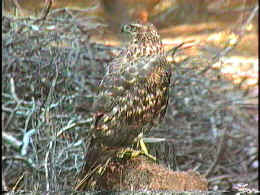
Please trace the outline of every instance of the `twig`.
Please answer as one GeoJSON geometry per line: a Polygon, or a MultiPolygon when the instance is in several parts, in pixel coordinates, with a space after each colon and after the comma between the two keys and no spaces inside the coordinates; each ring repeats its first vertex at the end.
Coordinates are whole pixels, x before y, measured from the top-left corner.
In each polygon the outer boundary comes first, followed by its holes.
{"type": "Polygon", "coordinates": [[[93,175],[98,168],[101,168],[101,164],[100,164],[94,168],[90,173],[86,174],[82,180],[75,186],[74,190],[79,190],[81,187],[87,180],[91,175],[93,175]]]}
{"type": "Polygon", "coordinates": [[[245,31],[245,26],[249,24],[252,20],[254,17],[258,12],[257,12],[259,8],[258,4],[257,4],[250,15],[247,20],[243,23],[242,30],[245,31]]]}
{"type": "Polygon", "coordinates": [[[23,12],[22,9],[20,5],[17,1],[18,0],[12,0],[16,7],[23,16],[23,12]]]}
{"type": "Polygon", "coordinates": [[[18,179],[13,188],[12,187],[12,191],[17,191],[18,186],[21,182],[24,177],[24,172],[18,179]]]}
{"type": "Polygon", "coordinates": [[[256,6],[246,21],[242,23],[242,28],[239,25],[239,29],[241,29],[243,29],[237,32],[233,31],[233,33],[237,36],[232,44],[228,44],[228,46],[224,48],[224,49],[219,52],[213,57],[212,58],[208,65],[198,74],[202,74],[206,73],[211,67],[213,63],[214,64],[220,60],[220,58],[226,55],[236,47],[241,40],[246,28],[244,27],[248,24],[249,24],[256,14],[259,7],[256,4],[256,6]]]}
{"type": "Polygon", "coordinates": [[[3,128],[4,131],[8,129],[8,127],[14,116],[16,112],[20,106],[20,102],[21,103],[20,101],[12,111],[4,127],[3,128]]]}
{"type": "Polygon", "coordinates": [[[166,53],[166,57],[167,56],[171,54],[173,58],[175,54],[178,49],[182,47],[185,43],[184,41],[183,43],[182,43],[171,49],[166,53]]]}
{"type": "Polygon", "coordinates": [[[11,92],[12,96],[17,103],[19,104],[21,101],[17,96],[15,90],[15,86],[13,77],[10,78],[10,82],[11,92]]]}
{"type": "Polygon", "coordinates": [[[5,140],[11,145],[15,148],[18,149],[20,149],[22,145],[22,142],[21,141],[17,139],[13,136],[11,134],[7,133],[4,131],[2,133],[2,139],[5,140]]]}
{"type": "Polygon", "coordinates": [[[217,153],[215,159],[212,163],[210,167],[209,167],[207,171],[204,175],[206,176],[204,177],[207,177],[213,172],[219,161],[221,153],[225,144],[225,140],[227,131],[227,128],[224,128],[223,131],[224,131],[219,144],[218,145],[217,153]]]}
{"type": "Polygon", "coordinates": [[[45,6],[42,10],[40,16],[41,17],[37,19],[32,23],[35,24],[41,21],[46,19],[46,18],[49,13],[52,6],[52,1],[54,0],[47,0],[47,1],[44,6],[45,6]]]}
{"type": "MultiPolygon", "coordinates": [[[[5,179],[5,175],[2,173],[3,174],[2,177],[2,185],[3,189],[1,190],[5,191],[8,191],[9,189],[6,183],[5,179]]],[[[2,169],[2,171],[3,171],[3,170],[2,169]]]]}
{"type": "Polygon", "coordinates": [[[234,176],[235,175],[226,174],[224,175],[220,175],[212,177],[207,179],[209,183],[215,182],[216,181],[225,179],[229,178],[233,178],[234,176]]]}
{"type": "Polygon", "coordinates": [[[85,124],[91,124],[93,120],[93,118],[87,118],[89,119],[79,121],[71,124],[69,124],[61,129],[57,134],[56,136],[58,137],[64,133],[66,131],[77,126],[81,126],[85,124]]]}
{"type": "Polygon", "coordinates": [[[46,153],[45,157],[45,161],[44,165],[45,169],[46,186],[46,191],[50,191],[50,187],[49,174],[48,165],[50,150],[51,150],[53,141],[52,141],[49,143],[49,147],[46,153]]]}
{"type": "Polygon", "coordinates": [[[32,97],[32,110],[31,108],[30,112],[27,117],[25,121],[25,125],[24,130],[25,132],[28,128],[28,125],[32,115],[35,111],[36,105],[35,104],[34,97],[32,97]]]}
{"type": "Polygon", "coordinates": [[[35,129],[32,129],[30,130],[24,134],[23,141],[23,145],[21,151],[21,155],[24,156],[27,154],[28,147],[29,145],[30,138],[34,133],[35,135],[36,131],[35,129]]]}
{"type": "Polygon", "coordinates": [[[32,160],[25,157],[19,156],[21,155],[17,155],[15,156],[2,156],[2,162],[6,160],[16,160],[25,162],[26,165],[31,168],[39,172],[45,173],[43,171],[38,168],[36,164],[34,164],[32,160]]]}

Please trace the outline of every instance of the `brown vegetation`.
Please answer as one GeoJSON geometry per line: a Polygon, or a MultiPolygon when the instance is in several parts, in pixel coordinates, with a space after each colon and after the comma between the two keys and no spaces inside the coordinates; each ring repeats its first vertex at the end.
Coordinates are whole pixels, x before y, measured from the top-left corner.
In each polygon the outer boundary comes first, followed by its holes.
{"type": "Polygon", "coordinates": [[[103,174],[94,173],[91,177],[87,184],[83,185],[78,185],[76,190],[83,190],[90,189],[97,190],[101,189],[111,191],[137,191],[142,190],[155,191],[153,190],[161,191],[165,190],[178,191],[208,191],[208,183],[206,178],[197,173],[193,171],[181,172],[176,171],[172,171],[155,163],[143,156],[139,156],[139,157],[126,160],[117,160],[111,162],[107,165],[106,170],[103,174]]]}
{"type": "MultiPolygon", "coordinates": [[[[66,10],[54,11],[48,14],[48,8],[44,17],[33,20],[2,16],[2,164],[2,184],[4,190],[44,191],[49,190],[71,190],[75,184],[75,179],[79,173],[85,161],[84,156],[87,150],[88,139],[87,135],[91,121],[91,107],[96,96],[96,87],[104,73],[104,68],[119,52],[121,48],[108,46],[115,44],[106,40],[105,44],[91,43],[94,28],[95,35],[99,33],[104,37],[118,37],[113,34],[101,34],[105,31],[100,23],[79,23],[73,12],[66,10]],[[91,26],[92,32],[88,31],[91,26]]],[[[250,188],[257,188],[258,176],[258,143],[257,134],[258,120],[257,99],[258,93],[255,84],[244,87],[248,77],[244,76],[240,81],[235,83],[227,79],[227,75],[223,75],[218,67],[229,67],[236,68],[245,62],[231,60],[230,55],[239,56],[247,42],[243,42],[243,38],[254,37],[257,30],[257,22],[253,22],[258,9],[258,5],[251,4],[236,5],[239,9],[229,7],[225,10],[221,9],[210,9],[211,13],[201,11],[207,8],[207,3],[216,1],[204,1],[203,6],[199,6],[196,23],[190,23],[191,17],[183,9],[173,13],[175,7],[171,6],[167,14],[159,13],[158,17],[153,16],[155,21],[171,30],[163,35],[176,38],[202,35],[203,39],[227,31],[229,36],[225,36],[226,40],[219,39],[208,44],[207,40],[199,45],[180,48],[174,57],[175,61],[170,64],[173,72],[169,106],[164,123],[159,127],[152,130],[150,136],[167,138],[174,143],[178,170],[195,170],[206,177],[208,181],[209,190],[230,190],[233,184],[242,183],[248,183],[250,188]],[[219,29],[217,24],[213,29],[207,30],[207,21],[201,30],[193,34],[193,29],[200,24],[199,18],[221,22],[229,21],[232,26],[219,29]],[[178,24],[191,25],[191,29],[178,33],[179,26],[170,24],[176,18],[178,24]],[[232,11],[240,19],[235,21],[228,11],[232,11]],[[252,30],[248,32],[247,27],[252,23],[252,30]],[[190,50],[196,51],[192,56],[190,50]],[[199,17],[203,12],[205,17],[199,17]],[[177,20],[183,17],[187,20],[177,20]]],[[[183,189],[188,189],[182,178],[201,180],[204,187],[204,178],[190,172],[173,172],[147,161],[142,156],[127,162],[128,171],[124,185],[113,184],[113,176],[109,182],[114,188],[130,186],[130,180],[137,189],[137,180],[145,182],[141,187],[148,183],[156,189],[163,189],[154,185],[157,181],[153,170],[158,170],[163,176],[170,175],[173,179],[176,174],[181,176],[180,182],[183,189]],[[136,169],[143,170],[150,175],[139,175],[136,169]],[[146,176],[147,181],[139,179],[146,176]]],[[[161,148],[158,152],[166,155],[166,159],[170,160],[171,153],[161,148]]],[[[243,50],[243,56],[253,50],[255,46],[243,50]]],[[[113,169],[112,167],[108,169],[106,177],[110,177],[113,169]]],[[[188,6],[186,10],[192,10],[192,6],[181,3],[182,7],[188,6]]],[[[109,166],[118,166],[122,164],[113,163],[109,166]]],[[[114,171],[120,172],[120,167],[116,167],[114,171]]],[[[254,38],[252,43],[258,44],[254,38]]],[[[169,51],[169,59],[173,52],[169,51]]],[[[197,14],[194,10],[193,16],[197,14]]]]}

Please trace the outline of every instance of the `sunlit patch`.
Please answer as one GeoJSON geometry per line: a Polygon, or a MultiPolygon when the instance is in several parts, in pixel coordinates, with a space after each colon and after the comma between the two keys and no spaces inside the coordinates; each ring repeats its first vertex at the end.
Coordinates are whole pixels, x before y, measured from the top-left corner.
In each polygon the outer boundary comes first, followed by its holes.
{"type": "Polygon", "coordinates": [[[109,129],[107,125],[104,124],[104,126],[103,124],[101,130],[102,128],[102,132],[103,130],[106,131],[109,129]]]}
{"type": "Polygon", "coordinates": [[[127,111],[127,107],[128,109],[127,105],[124,105],[124,106],[121,111],[122,112],[123,111],[127,111]]]}
{"type": "Polygon", "coordinates": [[[113,108],[112,113],[115,114],[118,112],[118,107],[117,106],[113,108]]]}
{"type": "Polygon", "coordinates": [[[103,121],[106,123],[110,118],[111,117],[108,116],[104,117],[103,121]]]}
{"type": "Polygon", "coordinates": [[[239,36],[233,32],[231,31],[221,31],[223,32],[214,33],[209,36],[207,40],[207,41],[212,43],[216,45],[221,47],[232,46],[237,43],[239,36]]]}
{"type": "Polygon", "coordinates": [[[209,34],[208,41],[214,41],[218,42],[222,40],[223,36],[223,33],[221,32],[219,33],[214,33],[210,35],[209,34]]]}
{"type": "Polygon", "coordinates": [[[253,24],[251,23],[247,25],[246,26],[246,30],[248,31],[252,31],[253,29],[253,24]]]}
{"type": "Polygon", "coordinates": [[[218,62],[216,63],[211,67],[220,69],[221,73],[227,78],[233,81],[233,83],[238,84],[242,81],[246,79],[244,83],[244,87],[247,87],[258,84],[258,60],[254,58],[248,58],[237,56],[233,56],[231,57],[224,57],[218,62]]]}
{"type": "Polygon", "coordinates": [[[232,46],[237,43],[238,39],[238,35],[234,33],[232,33],[229,37],[229,42],[230,46],[232,46]]]}

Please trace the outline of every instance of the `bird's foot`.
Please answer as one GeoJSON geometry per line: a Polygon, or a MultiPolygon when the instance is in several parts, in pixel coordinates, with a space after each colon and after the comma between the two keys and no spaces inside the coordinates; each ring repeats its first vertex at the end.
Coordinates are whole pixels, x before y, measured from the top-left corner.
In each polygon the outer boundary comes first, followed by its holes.
{"type": "Polygon", "coordinates": [[[144,155],[153,160],[154,161],[156,161],[156,157],[153,156],[149,154],[147,149],[143,141],[143,139],[141,139],[139,140],[140,144],[139,142],[141,149],[142,150],[135,150],[131,148],[126,148],[121,150],[117,155],[117,157],[122,159],[125,158],[132,159],[130,158],[135,158],[140,155],[144,155]]]}
{"type": "Polygon", "coordinates": [[[117,153],[117,157],[121,159],[129,159],[134,158],[141,154],[141,151],[138,151],[131,148],[125,148],[123,149],[117,153]]]}
{"type": "Polygon", "coordinates": [[[155,161],[156,161],[156,157],[153,156],[148,153],[148,150],[146,146],[142,137],[138,140],[137,146],[141,145],[140,146],[141,150],[141,154],[142,154],[148,157],[149,158],[150,158],[155,161]]]}

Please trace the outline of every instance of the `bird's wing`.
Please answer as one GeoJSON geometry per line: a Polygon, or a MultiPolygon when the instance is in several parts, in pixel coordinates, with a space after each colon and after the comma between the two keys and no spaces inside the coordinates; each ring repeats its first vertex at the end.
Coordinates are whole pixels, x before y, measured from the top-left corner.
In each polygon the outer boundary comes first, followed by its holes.
{"type": "Polygon", "coordinates": [[[148,78],[155,68],[159,66],[166,65],[167,63],[165,57],[163,56],[153,55],[155,56],[146,57],[148,56],[141,57],[136,60],[130,60],[130,61],[124,58],[117,58],[112,61],[108,66],[108,69],[106,74],[100,84],[100,87],[107,88],[114,86],[124,86],[124,84],[131,83],[135,81],[135,80],[140,82],[144,79],[148,78]],[[136,80],[136,79],[140,79],[141,80],[136,80]]]}
{"type": "MultiPolygon", "coordinates": [[[[133,89],[136,85],[141,83],[145,83],[148,78],[155,79],[159,78],[160,79],[166,77],[157,77],[158,72],[156,72],[153,70],[160,66],[166,66],[167,64],[165,57],[163,56],[154,55],[154,56],[138,58],[137,60],[130,60],[124,57],[126,51],[122,51],[121,57],[116,58],[108,64],[106,73],[101,82],[99,86],[100,90],[98,96],[95,101],[94,106],[94,110],[105,113],[110,112],[116,104],[118,98],[123,97],[135,97],[133,96],[128,96],[127,93],[135,93],[133,89]]],[[[162,70],[165,71],[164,67],[162,70]]]]}

